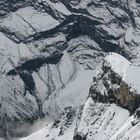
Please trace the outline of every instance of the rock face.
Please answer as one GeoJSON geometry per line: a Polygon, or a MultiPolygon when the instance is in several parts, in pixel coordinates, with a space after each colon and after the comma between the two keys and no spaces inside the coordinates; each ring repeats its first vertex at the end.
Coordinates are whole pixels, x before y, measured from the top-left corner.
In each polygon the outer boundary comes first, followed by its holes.
{"type": "MultiPolygon", "coordinates": [[[[133,113],[139,114],[139,77],[134,78],[133,73],[139,74],[140,50],[139,46],[140,28],[140,12],[139,10],[140,4],[138,0],[119,0],[121,1],[113,0],[1,0],[0,3],[0,88],[0,137],[4,137],[8,139],[25,136],[30,133],[30,127],[35,123],[37,119],[46,118],[46,122],[53,121],[58,118],[67,107],[70,107],[71,115],[66,119],[66,128],[61,126],[62,131],[59,135],[64,135],[66,131],[71,130],[69,127],[73,121],[77,122],[75,119],[77,114],[77,110],[81,105],[85,103],[88,95],[93,101],[97,108],[102,112],[102,105],[104,110],[111,108],[126,112],[126,116],[133,113]],[[121,63],[116,62],[114,66],[116,70],[112,69],[107,63],[112,59],[108,58],[104,59],[109,52],[115,52],[125,57],[121,63]],[[97,67],[101,71],[98,76],[94,73],[97,67]],[[93,78],[95,76],[93,85],[89,88],[93,78]],[[125,72],[130,76],[122,75],[125,72]],[[104,61],[102,67],[99,66],[104,61]],[[70,118],[70,124],[67,122],[70,118]],[[121,68],[124,63],[125,67],[121,68]],[[131,68],[130,63],[133,64],[131,68]],[[18,130],[20,126],[21,131],[18,130]],[[129,63],[126,59],[130,61],[129,63]],[[100,103],[95,103],[95,101],[100,103]]],[[[75,139],[86,139],[88,134],[81,132],[77,127],[74,134],[70,135],[75,139]]],[[[116,132],[120,125],[118,124],[111,133],[116,132]]],[[[80,109],[82,115],[82,109],[80,109]]]]}
{"type": "Polygon", "coordinates": [[[131,66],[128,66],[132,63],[130,63],[126,60],[122,61],[120,56],[117,56],[117,54],[112,54],[111,58],[110,56],[109,56],[104,60],[101,71],[98,76],[93,79],[95,80],[94,82],[90,89],[90,96],[94,99],[99,102],[110,103],[114,103],[127,109],[131,112],[131,111],[133,112],[139,107],[140,99],[139,91],[134,90],[130,85],[132,85],[128,82],[132,80],[129,79],[129,81],[124,79],[127,79],[127,75],[129,78],[127,71],[131,66]],[[115,63],[116,66],[112,68],[112,65],[114,65],[109,63],[115,63]],[[113,59],[110,61],[108,63],[108,59],[113,59]],[[119,69],[118,67],[120,67],[120,71],[119,69]],[[116,56],[116,61],[115,59],[116,56]],[[117,72],[122,72],[120,73],[117,72]]]}

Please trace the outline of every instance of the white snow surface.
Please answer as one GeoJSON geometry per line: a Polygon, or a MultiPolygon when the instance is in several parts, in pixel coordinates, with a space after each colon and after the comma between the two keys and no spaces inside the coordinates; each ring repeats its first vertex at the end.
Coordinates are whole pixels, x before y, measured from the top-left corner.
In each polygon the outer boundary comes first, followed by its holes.
{"type": "Polygon", "coordinates": [[[31,23],[31,27],[32,25],[37,31],[41,31],[48,30],[53,28],[59,24],[60,23],[47,13],[41,13],[35,10],[31,7],[25,7],[27,8],[23,8],[17,11],[15,14],[20,16],[26,20],[30,25],[31,23]]]}
{"type": "Polygon", "coordinates": [[[17,35],[16,36],[20,37],[20,39],[23,39],[29,36],[38,32],[45,31],[45,30],[49,30],[59,25],[59,21],[56,20],[51,16],[47,13],[41,13],[35,10],[31,7],[25,7],[20,9],[15,12],[11,13],[7,18],[1,20],[0,25],[1,28],[5,28],[11,32],[13,32],[17,35]]]}
{"type": "Polygon", "coordinates": [[[140,67],[138,66],[133,65],[133,64],[122,56],[116,53],[110,53],[110,55],[108,55],[105,59],[109,64],[114,72],[118,73],[122,78],[122,80],[123,80],[135,90],[136,90],[139,95],[140,93],[140,80],[139,76],[140,72],[140,67]]]}
{"type": "Polygon", "coordinates": [[[22,138],[21,140],[30,140],[28,139],[33,140],[46,140],[46,137],[45,137],[48,131],[50,126],[52,125],[50,123],[50,125],[34,133],[30,136],[26,138],[22,138]]]}
{"type": "Polygon", "coordinates": [[[133,35],[133,28],[131,27],[127,29],[125,36],[125,40],[127,43],[131,43],[133,35]]]}
{"type": "Polygon", "coordinates": [[[71,56],[66,52],[64,52],[64,54],[60,62],[57,67],[58,67],[59,75],[56,76],[56,71],[54,71],[53,76],[57,77],[58,77],[62,80],[59,81],[54,79],[57,89],[50,95],[49,100],[44,101],[43,109],[44,111],[48,110],[49,114],[51,112],[56,116],[56,112],[57,112],[61,112],[65,107],[72,106],[77,108],[78,107],[83,103],[86,101],[86,97],[88,96],[90,87],[92,82],[93,76],[95,73],[95,71],[93,70],[86,70],[81,66],[71,60],[71,56]],[[56,111],[55,113],[54,109],[56,109],[56,111]]]}
{"type": "Polygon", "coordinates": [[[54,3],[49,0],[43,0],[45,1],[51,6],[61,13],[65,15],[71,15],[71,12],[59,1],[55,3],[54,3]]]}
{"type": "MultiPolygon", "coordinates": [[[[132,133],[135,133],[133,132],[138,130],[138,126],[133,128],[131,123],[135,121],[134,116],[128,116],[130,115],[128,111],[127,110],[117,106],[115,104],[109,105],[105,105],[101,103],[94,103],[92,99],[90,97],[85,104],[84,107],[80,121],[80,123],[75,123],[75,119],[69,129],[62,136],[58,136],[60,129],[60,127],[56,128],[51,128],[52,124],[49,125],[27,137],[20,139],[23,140],[53,140],[51,139],[60,140],[65,140],[65,139],[69,140],[73,140],[74,132],[77,125],[78,129],[78,133],[84,135],[89,133],[88,138],[88,140],[92,140],[94,139],[99,140],[103,139],[104,140],[123,140],[131,138],[132,133]],[[127,131],[131,133],[131,135],[128,134],[127,131]],[[126,132],[126,135],[125,136],[125,132],[126,132]]],[[[138,133],[136,133],[132,136],[135,137],[132,140],[136,137],[137,137],[138,133]]]]}

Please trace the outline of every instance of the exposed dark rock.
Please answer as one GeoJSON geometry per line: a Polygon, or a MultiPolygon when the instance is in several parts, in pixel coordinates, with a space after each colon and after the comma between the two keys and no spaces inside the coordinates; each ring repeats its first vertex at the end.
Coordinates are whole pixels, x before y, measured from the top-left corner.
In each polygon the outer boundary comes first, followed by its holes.
{"type": "Polygon", "coordinates": [[[127,109],[132,113],[134,113],[136,109],[140,106],[140,95],[135,92],[136,91],[131,91],[131,87],[126,83],[123,81],[121,76],[113,71],[111,68],[111,66],[105,62],[103,62],[102,69],[102,71],[98,77],[93,83],[95,83],[91,86],[90,91],[90,96],[96,101],[106,103],[115,103],[120,106],[127,109]],[[98,89],[103,86],[105,89],[104,93],[100,93],[102,92],[98,89]],[[101,82],[102,80],[102,84],[101,82]]]}
{"type": "Polygon", "coordinates": [[[74,140],[87,140],[86,134],[85,136],[83,136],[81,135],[77,133],[77,135],[76,133],[73,139],[74,140]]]}
{"type": "Polygon", "coordinates": [[[17,74],[21,72],[19,71],[24,71],[24,70],[29,72],[38,71],[40,67],[44,64],[57,64],[60,60],[63,55],[62,53],[55,54],[55,53],[50,56],[49,57],[39,56],[37,58],[33,58],[29,60],[24,60],[26,61],[22,64],[16,67],[12,70],[11,70],[6,74],[9,75],[17,75],[17,74]]]}

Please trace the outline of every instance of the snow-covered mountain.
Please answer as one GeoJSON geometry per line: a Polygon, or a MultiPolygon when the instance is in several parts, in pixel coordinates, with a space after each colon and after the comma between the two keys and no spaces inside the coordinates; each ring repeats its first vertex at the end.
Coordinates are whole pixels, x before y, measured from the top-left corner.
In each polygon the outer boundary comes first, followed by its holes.
{"type": "Polygon", "coordinates": [[[66,108],[64,112],[60,118],[53,123],[45,127],[37,132],[26,138],[21,139],[24,140],[66,140],[64,139],[73,140],[102,140],[100,139],[107,140],[124,140],[128,139],[133,140],[140,140],[140,133],[139,129],[140,125],[139,113],[140,107],[139,109],[140,101],[140,91],[139,87],[140,87],[139,79],[138,75],[140,71],[140,67],[134,65],[130,62],[118,54],[112,53],[106,57],[102,65],[102,67],[91,86],[90,89],[89,96],[87,100],[84,105],[79,108],[75,110],[72,107],[66,108]]]}
{"type": "Polygon", "coordinates": [[[139,133],[138,129],[139,123],[139,101],[140,87],[139,83],[140,43],[140,0],[73,0],[1,0],[0,5],[0,95],[0,137],[11,140],[16,137],[24,137],[39,129],[41,130],[26,138],[29,140],[35,139],[40,140],[59,139],[63,140],[67,139],[72,140],[91,140],[130,139],[139,139],[139,133]],[[44,125],[45,128],[41,129],[44,125]]]}

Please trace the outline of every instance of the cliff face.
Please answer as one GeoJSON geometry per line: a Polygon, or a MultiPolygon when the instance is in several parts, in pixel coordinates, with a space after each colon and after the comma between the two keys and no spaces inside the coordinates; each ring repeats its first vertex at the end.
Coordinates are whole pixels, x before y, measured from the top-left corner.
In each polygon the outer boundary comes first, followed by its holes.
{"type": "MultiPolygon", "coordinates": [[[[94,81],[93,84],[90,89],[90,96],[94,99],[100,102],[109,103],[114,103],[122,107],[127,109],[131,112],[132,111],[133,112],[138,108],[139,104],[140,97],[139,94],[139,88],[134,87],[136,89],[133,89],[133,86],[131,88],[131,84],[135,85],[137,81],[133,82],[131,82],[131,80],[136,79],[137,76],[131,77],[129,77],[129,75],[132,71],[127,70],[127,69],[131,69],[131,63],[126,60],[122,61],[125,58],[121,58],[118,54],[118,57],[117,54],[112,54],[112,56],[107,56],[103,63],[101,70],[97,77],[94,77],[94,81]],[[128,79],[131,78],[133,79],[128,79]]],[[[133,69],[137,68],[139,67],[134,66],[134,68],[132,65],[133,69]]]]}
{"type": "MultiPolygon", "coordinates": [[[[19,136],[19,137],[28,135],[30,132],[30,127],[39,119],[46,118],[46,122],[54,121],[67,107],[71,107],[74,112],[86,101],[88,94],[95,101],[103,104],[116,104],[127,110],[132,114],[137,110],[139,103],[139,91],[138,84],[139,78],[132,78],[134,73],[138,74],[139,68],[133,68],[136,64],[138,67],[140,60],[139,47],[140,27],[140,12],[139,10],[140,4],[138,0],[119,0],[121,1],[113,0],[1,0],[0,3],[0,88],[0,119],[2,120],[0,123],[0,137],[4,137],[12,139],[12,137],[19,136]],[[107,63],[108,61],[103,59],[110,52],[118,53],[130,61],[127,65],[132,62],[133,66],[128,68],[126,73],[131,77],[124,76],[122,79],[122,74],[120,71],[125,71],[126,67],[118,72],[110,68],[107,63]],[[95,75],[96,68],[102,72],[98,75],[95,75]],[[93,86],[90,87],[93,77],[95,77],[93,86]],[[137,90],[132,90],[132,86],[136,82],[133,88],[137,90]],[[103,60],[104,62],[101,68],[100,66],[103,60]],[[17,129],[21,127],[21,132],[17,129]],[[130,83],[128,79],[132,79],[130,83]]],[[[123,66],[120,62],[115,69],[123,66]]],[[[80,134],[76,137],[80,139],[80,134]]],[[[73,118],[75,118],[76,112],[73,118]]]]}

